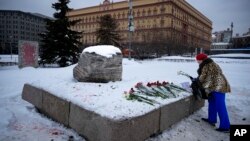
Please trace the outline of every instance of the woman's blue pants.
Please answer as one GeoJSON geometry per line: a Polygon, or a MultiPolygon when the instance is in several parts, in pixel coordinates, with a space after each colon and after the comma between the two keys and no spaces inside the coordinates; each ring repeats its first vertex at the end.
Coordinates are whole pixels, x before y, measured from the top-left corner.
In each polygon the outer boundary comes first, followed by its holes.
{"type": "Polygon", "coordinates": [[[217,112],[219,117],[220,123],[219,128],[224,129],[230,129],[230,123],[227,110],[226,108],[225,99],[225,93],[217,92],[212,92],[210,97],[208,99],[208,120],[212,123],[217,123],[217,112]]]}

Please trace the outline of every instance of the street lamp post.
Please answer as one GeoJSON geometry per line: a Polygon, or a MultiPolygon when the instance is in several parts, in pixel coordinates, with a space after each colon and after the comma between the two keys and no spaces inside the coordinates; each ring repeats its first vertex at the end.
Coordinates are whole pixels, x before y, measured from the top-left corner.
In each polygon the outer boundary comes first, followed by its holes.
{"type": "Polygon", "coordinates": [[[129,0],[129,10],[128,23],[129,37],[129,61],[131,58],[131,48],[132,36],[132,32],[134,32],[134,28],[133,17],[132,6],[132,2],[133,1],[129,0]]]}
{"type": "Polygon", "coordinates": [[[12,37],[14,36],[9,36],[10,40],[10,47],[11,57],[11,61],[12,59],[12,37]]]}

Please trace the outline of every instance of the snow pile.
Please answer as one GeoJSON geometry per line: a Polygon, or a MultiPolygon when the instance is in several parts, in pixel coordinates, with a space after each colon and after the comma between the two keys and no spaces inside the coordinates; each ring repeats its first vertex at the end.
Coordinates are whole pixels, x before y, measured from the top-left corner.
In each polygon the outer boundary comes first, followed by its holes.
{"type": "Polygon", "coordinates": [[[93,53],[100,54],[98,55],[104,56],[108,58],[112,57],[112,55],[121,54],[121,50],[118,48],[111,45],[99,45],[97,46],[91,46],[84,49],[83,52],[84,54],[84,52],[93,53]]]}

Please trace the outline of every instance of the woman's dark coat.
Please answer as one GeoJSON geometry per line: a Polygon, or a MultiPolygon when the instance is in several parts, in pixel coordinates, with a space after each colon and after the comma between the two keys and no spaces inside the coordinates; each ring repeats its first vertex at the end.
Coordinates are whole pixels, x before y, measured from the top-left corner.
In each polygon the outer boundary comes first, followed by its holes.
{"type": "Polygon", "coordinates": [[[229,84],[221,69],[218,64],[215,63],[212,59],[208,58],[204,60],[203,60],[201,64],[199,65],[198,74],[198,78],[206,92],[209,93],[213,91],[215,91],[225,93],[231,92],[231,89],[229,84]]]}

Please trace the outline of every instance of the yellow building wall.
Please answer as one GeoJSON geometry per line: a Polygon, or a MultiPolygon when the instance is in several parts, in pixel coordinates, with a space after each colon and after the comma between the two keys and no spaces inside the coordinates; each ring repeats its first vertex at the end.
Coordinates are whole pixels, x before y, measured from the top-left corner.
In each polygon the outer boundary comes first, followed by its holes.
{"type": "MultiPolygon", "coordinates": [[[[166,38],[181,38],[175,40],[182,40],[184,37],[188,45],[195,47],[201,47],[205,49],[210,49],[211,43],[212,22],[208,18],[203,15],[184,0],[133,0],[133,13],[134,17],[135,31],[133,34],[133,42],[143,42],[143,36],[148,35],[148,33],[158,30],[163,31],[166,38]]],[[[98,21],[100,17],[106,14],[111,14],[113,18],[117,19],[119,26],[118,31],[122,38],[123,43],[128,43],[128,1],[119,2],[106,4],[102,3],[102,4],[96,6],[78,9],[71,11],[67,14],[70,20],[81,20],[81,22],[71,28],[77,31],[83,31],[83,37],[79,40],[84,44],[93,44],[97,43],[95,32],[98,27],[98,21]]]]}

